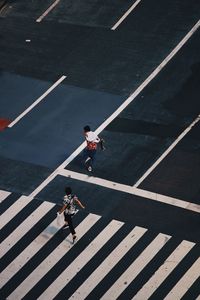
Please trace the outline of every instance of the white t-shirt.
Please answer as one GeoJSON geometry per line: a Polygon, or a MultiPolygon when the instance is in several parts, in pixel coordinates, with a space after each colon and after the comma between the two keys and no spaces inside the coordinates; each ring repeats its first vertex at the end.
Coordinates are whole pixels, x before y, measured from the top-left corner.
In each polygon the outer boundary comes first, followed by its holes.
{"type": "Polygon", "coordinates": [[[90,131],[86,133],[86,140],[89,142],[93,142],[98,143],[100,140],[98,136],[92,131],[90,131]]]}

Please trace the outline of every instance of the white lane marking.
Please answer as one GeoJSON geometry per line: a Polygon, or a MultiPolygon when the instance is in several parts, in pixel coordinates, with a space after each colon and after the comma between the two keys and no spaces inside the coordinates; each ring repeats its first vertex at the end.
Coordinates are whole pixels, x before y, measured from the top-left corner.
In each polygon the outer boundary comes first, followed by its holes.
{"type": "Polygon", "coordinates": [[[145,233],[147,229],[139,227],[135,227],[120,243],[106,258],[95,270],[83,283],[74,293],[69,299],[70,300],[76,299],[77,300],[86,299],[86,298],[90,293],[99,283],[113,268],[127,253],[136,243],[145,233]]]}
{"type": "MultiPolygon", "coordinates": [[[[139,94],[156,76],[167,64],[175,55],[182,47],[200,26],[200,21],[198,21],[188,33],[179,43],[171,52],[161,63],[146,79],[135,91],[135,92],[128,97],[118,108],[112,115],[99,126],[95,132],[96,133],[98,134],[106,128],[123,110],[136,98],[139,94]]],[[[56,169],[65,168],[85,147],[85,142],[84,142],[56,169]]]]}
{"type": "Polygon", "coordinates": [[[143,190],[138,188],[134,188],[134,194],[141,197],[151,200],[167,204],[181,208],[192,211],[198,213],[200,213],[200,205],[187,201],[185,201],[180,199],[167,196],[153,192],[147,191],[148,190],[143,190]]]}
{"type": "Polygon", "coordinates": [[[53,90],[67,77],[63,75],[60,79],[59,79],[44,93],[33,103],[13,121],[7,126],[10,128],[12,127],[17,123],[29,112],[39,103],[53,90]]]}
{"type": "Polygon", "coordinates": [[[1,287],[3,287],[28,261],[46,244],[54,235],[60,228],[57,225],[57,220],[55,219],[52,223],[47,226],[43,232],[38,235],[18,256],[1,272],[1,287]]]}
{"type": "Polygon", "coordinates": [[[12,193],[3,190],[0,190],[0,203],[1,203],[12,193]]]}
{"type": "Polygon", "coordinates": [[[137,0],[127,11],[116,23],[111,29],[111,30],[115,30],[124,20],[133,10],[139,3],[140,1],[141,3],[141,0],[137,0]]]}
{"type": "Polygon", "coordinates": [[[0,253],[1,257],[16,244],[16,242],[20,240],[39,220],[54,206],[55,206],[55,204],[48,202],[43,202],[38,208],[34,210],[34,212],[25,219],[6,239],[5,238],[1,244],[1,246],[0,253]]]}
{"type": "Polygon", "coordinates": [[[170,146],[159,158],[145,173],[134,185],[134,187],[136,187],[140,185],[141,183],[160,163],[174,148],[184,137],[195,125],[197,123],[200,121],[200,115],[198,115],[198,117],[184,130],[170,146]]]}
{"type": "MultiPolygon", "coordinates": [[[[49,271],[50,271],[53,266],[71,249],[71,246],[67,240],[71,239],[71,234],[69,234],[66,238],[66,239],[62,241],[60,245],[53,250],[40,264],[40,265],[36,267],[32,273],[28,276],[26,278],[7,298],[8,299],[12,299],[19,300],[23,298],[30,290],[30,289],[34,287],[36,283],[40,281],[43,276],[49,271]]],[[[90,214],[76,227],[76,231],[79,238],[85,234],[101,217],[97,215],[91,214],[90,214]]]]}
{"type": "Polygon", "coordinates": [[[154,257],[168,241],[168,240],[172,237],[161,233],[145,248],[145,249],[136,259],[126,270],[115,282],[102,297],[101,299],[104,300],[113,299],[117,299],[119,296],[129,285],[144,268],[154,257]]]}
{"type": "MultiPolygon", "coordinates": [[[[148,85],[150,81],[154,79],[156,76],[167,64],[175,55],[181,48],[189,39],[199,27],[200,25],[200,21],[198,21],[182,40],[179,43],[172,51],[162,62],[147,78],[135,91],[130,97],[128,97],[124,103],[106,120],[99,126],[95,132],[98,134],[105,129],[105,127],[111,123],[113,119],[114,119],[133,101],[144,88],[148,85]]],[[[45,180],[31,193],[30,197],[34,197],[51,181],[56,177],[60,169],[64,168],[85,148],[85,142],[83,142],[62,164],[56,169],[55,169],[53,173],[49,175],[49,177],[45,180]]]]}
{"type": "MultiPolygon", "coordinates": [[[[192,285],[200,276],[200,258],[198,258],[195,262],[183,276],[176,284],[166,297],[165,296],[164,300],[168,300],[181,299],[184,295],[189,289],[192,285]]],[[[196,299],[200,299],[200,295],[199,297],[196,299]]]]}
{"type": "Polygon", "coordinates": [[[87,246],[85,250],[81,252],[67,268],[62,272],[46,290],[42,293],[38,299],[43,300],[49,299],[53,299],[65,286],[71,280],[91,259],[107,242],[123,225],[125,223],[114,220],[112,220],[101,232],[99,235],[97,235],[95,239],[87,246]]]}
{"type": "Polygon", "coordinates": [[[44,188],[57,176],[58,172],[57,173],[58,169],[55,169],[54,172],[53,172],[38,186],[29,196],[30,199],[32,199],[42,191],[43,189],[44,188]]]}
{"type": "MultiPolygon", "coordinates": [[[[177,266],[181,261],[188,253],[194,246],[196,244],[186,241],[182,241],[181,243],[171,254],[161,266],[154,274],[147,283],[143,286],[141,290],[139,290],[137,294],[131,299],[135,300],[139,300],[143,299],[144,300],[148,300],[151,296],[162,283],[177,266]]],[[[172,299],[180,299],[179,297],[175,297],[172,299]]]]}
{"type": "Polygon", "coordinates": [[[60,1],[61,0],[56,0],[42,15],[35,21],[37,22],[41,22],[45,16],[47,16],[48,13],[52,10],[53,10],[53,9],[60,1]]]}
{"type": "Polygon", "coordinates": [[[0,220],[0,227],[2,228],[14,218],[23,208],[31,202],[31,199],[29,197],[25,196],[22,196],[17,200],[1,215],[0,220]]]}
{"type": "Polygon", "coordinates": [[[66,169],[62,169],[57,173],[60,175],[78,180],[101,186],[112,189],[127,193],[145,198],[155,201],[160,202],[178,207],[199,213],[200,213],[200,205],[179,199],[166,196],[148,191],[137,188],[130,186],[114,182],[99,178],[98,177],[90,176],[72,171],[66,169]]]}

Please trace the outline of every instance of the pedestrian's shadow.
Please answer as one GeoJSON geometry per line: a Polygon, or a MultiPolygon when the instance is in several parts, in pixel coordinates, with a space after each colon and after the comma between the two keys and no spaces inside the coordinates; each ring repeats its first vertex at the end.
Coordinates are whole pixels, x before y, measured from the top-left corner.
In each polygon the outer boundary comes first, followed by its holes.
{"type": "Polygon", "coordinates": [[[58,225],[57,227],[55,226],[50,226],[46,228],[45,233],[47,235],[54,235],[58,230],[58,225]]]}

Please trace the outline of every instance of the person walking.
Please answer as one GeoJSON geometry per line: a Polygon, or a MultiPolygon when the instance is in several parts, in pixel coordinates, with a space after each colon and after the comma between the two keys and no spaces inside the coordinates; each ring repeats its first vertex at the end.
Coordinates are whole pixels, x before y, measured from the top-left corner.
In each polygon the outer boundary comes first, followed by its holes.
{"type": "Polygon", "coordinates": [[[99,137],[92,131],[91,132],[90,125],[89,127],[88,125],[84,127],[84,134],[87,145],[86,148],[86,155],[85,164],[87,168],[87,169],[90,173],[92,170],[95,157],[97,149],[97,144],[101,141],[99,137]]]}
{"type": "Polygon", "coordinates": [[[73,242],[75,241],[76,237],[76,233],[73,225],[72,218],[78,211],[76,208],[76,204],[78,204],[83,210],[85,207],[81,202],[76,195],[72,194],[72,190],[70,187],[66,187],[65,190],[65,194],[63,201],[63,206],[58,212],[60,215],[63,211],[64,213],[65,224],[63,225],[63,229],[65,229],[69,227],[70,232],[72,235],[73,242]]]}

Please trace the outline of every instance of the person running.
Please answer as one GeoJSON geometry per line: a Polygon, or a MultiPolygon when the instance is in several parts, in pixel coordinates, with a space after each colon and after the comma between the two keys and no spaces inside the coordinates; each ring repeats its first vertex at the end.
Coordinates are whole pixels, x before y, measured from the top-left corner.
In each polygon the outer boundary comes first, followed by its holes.
{"type": "Polygon", "coordinates": [[[99,137],[92,131],[91,132],[90,125],[89,127],[88,125],[84,127],[84,134],[86,141],[87,144],[86,149],[86,157],[85,164],[87,168],[87,169],[90,173],[92,170],[95,157],[97,148],[97,144],[101,141],[99,137]]]}
{"type": "Polygon", "coordinates": [[[70,232],[72,235],[73,242],[75,241],[76,237],[76,233],[73,225],[72,218],[78,211],[76,208],[76,204],[78,204],[83,210],[85,207],[81,202],[76,195],[72,194],[72,190],[70,187],[66,187],[65,190],[65,194],[63,201],[63,206],[58,212],[60,215],[64,210],[64,214],[65,224],[63,225],[63,229],[65,229],[69,227],[70,232]]]}

